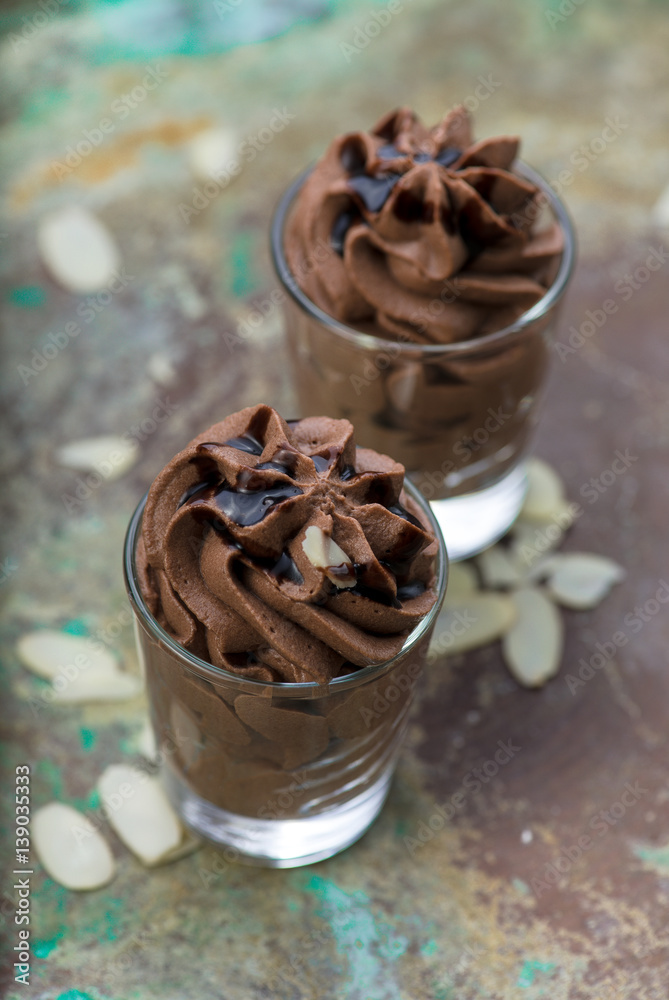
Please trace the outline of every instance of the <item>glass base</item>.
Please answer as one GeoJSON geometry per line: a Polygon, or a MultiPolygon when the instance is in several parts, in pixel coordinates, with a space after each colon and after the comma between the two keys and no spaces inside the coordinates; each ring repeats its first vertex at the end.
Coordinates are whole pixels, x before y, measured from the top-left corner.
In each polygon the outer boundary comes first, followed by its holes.
{"type": "Polygon", "coordinates": [[[430,505],[443,533],[449,558],[453,562],[463,560],[477,554],[492,544],[505,534],[519,514],[527,491],[527,481],[525,463],[521,462],[493,485],[478,491],[450,498],[431,501],[430,505]]]}
{"type": "Polygon", "coordinates": [[[389,767],[373,785],[348,802],[311,817],[266,820],[228,812],[210,803],[193,793],[184,781],[166,767],[164,775],[168,792],[184,820],[193,831],[215,843],[227,847],[226,858],[248,864],[276,868],[287,868],[305,865],[326,859],[348,847],[361,837],[379,814],[387,797],[394,769],[394,765],[389,767]]]}

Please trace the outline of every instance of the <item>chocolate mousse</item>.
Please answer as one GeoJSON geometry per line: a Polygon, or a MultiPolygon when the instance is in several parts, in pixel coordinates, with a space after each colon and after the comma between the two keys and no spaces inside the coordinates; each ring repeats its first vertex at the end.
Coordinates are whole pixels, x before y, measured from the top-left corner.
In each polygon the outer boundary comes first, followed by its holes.
{"type": "Polygon", "coordinates": [[[543,296],[552,279],[564,244],[558,223],[536,230],[538,187],[512,171],[520,140],[514,135],[473,141],[469,112],[460,106],[429,130],[408,107],[387,114],[368,132],[351,132],[335,139],[303,185],[285,235],[287,263],[307,296],[329,316],[367,332],[417,343],[446,344],[470,339],[509,325],[543,296]],[[325,258],[315,250],[328,242],[334,251],[325,258]]]}
{"type": "Polygon", "coordinates": [[[475,491],[506,474],[524,452],[535,416],[535,403],[548,366],[550,309],[499,339],[487,337],[511,326],[542,299],[560,271],[565,235],[545,193],[516,162],[520,139],[507,135],[474,141],[469,113],[459,106],[428,130],[407,107],[386,115],[368,132],[352,132],[336,138],[302,183],[285,220],[282,249],[275,249],[279,272],[290,291],[296,285],[314,306],[351,330],[383,339],[378,348],[367,338],[346,337],[292,298],[287,302],[287,332],[293,358],[296,384],[303,414],[325,411],[353,421],[360,444],[394,455],[404,465],[427,499],[475,491]]]}
{"type": "Polygon", "coordinates": [[[200,798],[229,811],[267,818],[268,801],[280,793],[288,803],[283,814],[296,815],[315,793],[321,803],[384,772],[394,754],[430,633],[405,655],[398,656],[411,632],[438,600],[434,561],[439,549],[420,506],[403,491],[404,468],[389,457],[355,446],[351,424],[321,416],[286,423],[270,406],[260,405],[237,412],[202,433],[168,463],[149,489],[136,556],[136,577],[148,611],[177,644],[204,662],[188,666],[162,642],[143,642],[143,652],[155,728],[160,742],[167,741],[176,748],[168,764],[180,796],[183,783],[200,798]],[[354,684],[357,673],[371,664],[381,665],[381,674],[354,684]],[[310,693],[290,693],[299,682],[311,684],[310,693]],[[306,784],[294,772],[306,766],[312,778],[306,784]]]}

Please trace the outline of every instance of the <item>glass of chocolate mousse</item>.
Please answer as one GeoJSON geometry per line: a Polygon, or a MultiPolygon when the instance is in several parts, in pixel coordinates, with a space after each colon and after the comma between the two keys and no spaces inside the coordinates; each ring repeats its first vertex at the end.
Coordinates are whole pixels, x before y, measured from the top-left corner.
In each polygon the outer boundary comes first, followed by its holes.
{"type": "Polygon", "coordinates": [[[446,587],[447,557],[439,528],[428,504],[392,458],[355,445],[351,423],[322,416],[287,422],[268,406],[260,405],[236,412],[197,437],[162,470],[133,515],[125,542],[124,566],[156,738],[163,751],[165,786],[185,821],[194,831],[227,848],[225,857],[275,867],[293,867],[329,857],[357,840],[377,816],[388,793],[415,688],[446,587]]]}
{"type": "Polygon", "coordinates": [[[283,195],[272,223],[271,244],[276,269],[284,290],[287,333],[302,415],[324,412],[353,422],[359,444],[390,454],[401,462],[438,517],[452,561],[475,554],[503,535],[518,514],[526,492],[525,460],[547,371],[558,307],[573,268],[576,241],[567,212],[547,182],[516,158],[519,140],[508,135],[474,142],[468,112],[458,107],[430,130],[408,109],[393,111],[368,131],[337,137],[314,167],[298,178],[283,195]]]}

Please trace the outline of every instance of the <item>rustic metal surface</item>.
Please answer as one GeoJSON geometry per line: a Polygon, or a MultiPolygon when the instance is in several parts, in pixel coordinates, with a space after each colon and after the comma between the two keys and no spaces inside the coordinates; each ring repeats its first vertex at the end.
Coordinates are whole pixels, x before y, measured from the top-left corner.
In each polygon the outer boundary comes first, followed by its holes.
{"type": "MultiPolygon", "coordinates": [[[[165,461],[200,429],[238,407],[265,400],[290,417],[295,409],[267,251],[267,229],[273,203],[288,180],[340,130],[369,125],[390,106],[409,102],[430,122],[463,98],[475,109],[479,135],[516,130],[524,136],[524,157],[560,185],[580,231],[581,263],[564,309],[562,343],[610,298],[618,308],[597,331],[585,325],[582,347],[558,355],[536,451],[558,467],[583,510],[564,547],[610,554],[626,567],[628,576],[594,612],[566,613],[567,641],[561,674],[539,693],[523,691],[509,678],[495,646],[430,667],[391,798],[380,819],[360,843],[327,863],[289,872],[248,869],[226,861],[210,846],[164,869],[147,872],[110,835],[120,872],[109,888],[89,894],[66,892],[37,870],[33,880],[31,986],[16,985],[8,958],[6,996],[65,1000],[309,998],[360,1000],[517,1000],[665,1000],[669,995],[668,605],[653,599],[669,576],[667,519],[669,383],[667,268],[639,271],[653,249],[662,258],[669,234],[653,227],[652,208],[669,180],[666,5],[659,3],[449,3],[415,0],[381,23],[387,4],[363,10],[355,3],[238,4],[62,3],[4,6],[2,268],[6,330],[2,387],[9,414],[2,447],[7,480],[2,509],[3,701],[12,728],[8,764],[31,763],[34,807],[56,798],[96,813],[95,782],[105,765],[134,758],[144,706],[32,709],[41,684],[19,666],[12,647],[21,634],[41,624],[101,637],[130,660],[134,656],[120,569],[122,534],[136,501],[165,461]],[[86,323],[79,300],[53,284],[36,257],[35,226],[48,208],[81,201],[104,219],[121,248],[128,283],[86,323]],[[184,142],[211,123],[230,125],[243,137],[259,135],[277,109],[292,116],[230,185],[185,219],[199,183],[188,171],[184,142]],[[106,482],[68,509],[79,475],[54,463],[54,449],[78,437],[126,433],[141,443],[141,460],[123,479],[106,482]],[[27,381],[19,370],[70,320],[82,331],[27,381]],[[112,116],[113,131],[65,174],[52,168],[105,116],[112,116]],[[122,117],[112,104],[141,84],[147,65],[165,78],[122,117]],[[628,471],[607,476],[618,451],[629,455],[628,471]],[[621,630],[628,641],[610,658],[607,644],[621,630]],[[147,421],[157,405],[170,415],[153,429],[147,421]],[[254,327],[244,323],[257,307],[269,315],[254,327]],[[493,764],[500,740],[513,749],[493,764]],[[454,814],[441,829],[437,807],[454,814]],[[380,31],[366,31],[375,10],[380,31]]],[[[8,956],[16,940],[11,874],[4,873],[2,909],[8,956]]]]}

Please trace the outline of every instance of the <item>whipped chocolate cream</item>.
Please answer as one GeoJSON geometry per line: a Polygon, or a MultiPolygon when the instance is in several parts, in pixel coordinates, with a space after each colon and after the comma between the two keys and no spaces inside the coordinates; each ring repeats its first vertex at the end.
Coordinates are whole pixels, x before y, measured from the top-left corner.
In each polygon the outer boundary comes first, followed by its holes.
{"type": "MultiPolygon", "coordinates": [[[[408,635],[436,601],[433,565],[438,543],[421,520],[421,512],[403,492],[404,468],[386,456],[355,446],[351,423],[319,416],[287,423],[270,406],[260,405],[237,412],[198,436],[163,469],[149,491],[137,553],[139,583],[149,610],[168,633],[197,656],[240,676],[265,681],[324,683],[371,663],[381,663],[398,653],[408,635]]],[[[268,737],[282,720],[269,714],[259,730],[268,737]]],[[[243,704],[236,714],[247,723],[243,704]]]]}
{"type": "Polygon", "coordinates": [[[386,115],[368,132],[353,132],[335,139],[302,186],[286,231],[285,252],[289,266],[306,295],[329,316],[361,330],[409,342],[446,344],[473,338],[506,327],[542,298],[555,276],[563,248],[562,228],[555,222],[539,230],[538,187],[512,171],[519,147],[518,137],[506,136],[473,141],[469,112],[460,106],[429,130],[406,107],[386,115]],[[324,257],[315,250],[329,243],[333,252],[324,257]]]}

